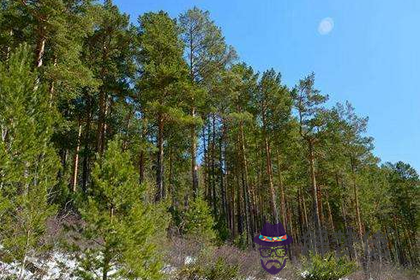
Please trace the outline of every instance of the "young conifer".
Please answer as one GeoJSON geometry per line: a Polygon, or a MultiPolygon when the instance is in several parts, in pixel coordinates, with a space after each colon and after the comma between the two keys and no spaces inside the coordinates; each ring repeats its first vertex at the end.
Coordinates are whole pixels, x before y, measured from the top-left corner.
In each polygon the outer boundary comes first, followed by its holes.
{"type": "Polygon", "coordinates": [[[105,152],[103,157],[96,162],[92,173],[93,179],[93,185],[90,196],[84,206],[80,208],[83,219],[86,224],[83,230],[83,237],[93,245],[83,249],[82,260],[83,268],[80,272],[81,276],[88,279],[100,275],[102,279],[112,279],[116,277],[123,277],[129,279],[160,279],[161,260],[157,245],[165,238],[165,230],[167,223],[167,219],[160,205],[148,205],[143,201],[144,185],[138,185],[138,176],[130,160],[130,153],[122,150],[122,141],[118,138],[109,143],[108,148],[105,152]]]}

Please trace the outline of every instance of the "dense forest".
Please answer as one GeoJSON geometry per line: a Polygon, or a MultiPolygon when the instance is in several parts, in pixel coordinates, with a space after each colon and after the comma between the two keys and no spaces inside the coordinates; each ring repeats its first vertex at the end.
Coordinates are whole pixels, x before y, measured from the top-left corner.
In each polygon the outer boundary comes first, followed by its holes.
{"type": "MultiPolygon", "coordinates": [[[[162,241],[173,237],[204,240],[216,244],[232,244],[244,250],[253,250],[252,238],[259,233],[265,222],[282,223],[294,241],[293,248],[298,249],[306,231],[346,232],[353,228],[358,243],[363,244],[365,234],[379,231],[385,234],[391,262],[414,267],[419,266],[419,177],[415,169],[403,162],[383,164],[373,152],[374,139],[367,134],[368,118],[357,115],[348,101],[331,106],[327,95],[317,88],[314,73],[309,73],[292,87],[285,85],[281,73],[274,69],[259,72],[240,60],[234,48],[226,42],[221,29],[211,18],[209,12],[193,8],[173,19],[165,11],[145,13],[133,21],[109,0],[102,3],[89,0],[0,0],[0,261],[19,263],[19,279],[32,257],[51,250],[51,242],[46,242],[51,220],[58,221],[68,237],[63,247],[78,252],[82,270],[80,279],[97,279],[88,272],[100,269],[100,279],[110,279],[111,271],[129,279],[159,279],[163,260],[158,252],[162,241]]],[[[356,252],[352,258],[362,260],[364,254],[356,252]]]]}

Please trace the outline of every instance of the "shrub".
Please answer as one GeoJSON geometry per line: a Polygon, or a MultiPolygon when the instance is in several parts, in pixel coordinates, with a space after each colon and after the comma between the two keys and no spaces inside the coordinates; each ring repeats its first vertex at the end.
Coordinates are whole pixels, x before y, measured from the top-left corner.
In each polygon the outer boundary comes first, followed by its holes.
{"type": "Polygon", "coordinates": [[[355,262],[349,261],[346,257],[336,258],[334,253],[330,253],[323,257],[317,254],[310,254],[308,258],[304,258],[302,265],[303,269],[300,274],[300,279],[311,280],[337,280],[344,276],[350,274],[356,270],[357,266],[355,262]]]}
{"type": "Polygon", "coordinates": [[[239,274],[239,266],[237,265],[228,264],[224,258],[219,257],[215,263],[209,263],[206,265],[199,263],[195,263],[184,266],[179,272],[176,278],[178,280],[202,279],[211,280],[230,279],[234,279],[238,278],[239,274]]]}

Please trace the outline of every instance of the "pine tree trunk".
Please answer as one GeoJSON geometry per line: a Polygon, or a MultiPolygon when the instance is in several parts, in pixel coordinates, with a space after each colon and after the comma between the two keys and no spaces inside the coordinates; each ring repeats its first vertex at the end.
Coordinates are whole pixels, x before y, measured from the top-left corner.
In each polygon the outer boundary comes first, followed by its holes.
{"type": "Polygon", "coordinates": [[[305,198],[303,194],[302,195],[302,201],[303,209],[304,219],[306,227],[307,230],[309,226],[309,224],[308,215],[306,205],[305,198]]]}
{"type": "Polygon", "coordinates": [[[262,113],[262,117],[263,133],[265,153],[266,165],[266,173],[268,178],[270,198],[271,212],[273,218],[272,219],[276,225],[279,221],[279,217],[277,208],[276,197],[276,193],[274,187],[273,178],[272,165],[271,154],[271,150],[269,141],[267,133],[266,114],[265,108],[266,104],[262,104],[262,108],[261,109],[262,113]]]}
{"type": "Polygon", "coordinates": [[[38,39],[36,50],[36,68],[38,68],[42,67],[45,50],[46,38],[45,32],[46,28],[47,27],[43,26],[39,28],[38,33],[39,38],[38,39]]]}
{"type": "Polygon", "coordinates": [[[76,192],[77,190],[77,184],[78,172],[79,158],[80,146],[81,140],[82,126],[80,121],[79,119],[78,134],[77,143],[75,151],[74,160],[74,169],[72,179],[72,188],[73,192],[76,192]]]}
{"type": "MultiPolygon", "coordinates": [[[[40,69],[43,65],[43,62],[45,50],[46,39],[45,30],[45,26],[43,26],[38,29],[39,36],[36,48],[36,59],[35,64],[36,62],[36,68],[40,69]]],[[[40,75],[38,72],[38,76],[35,83],[34,90],[35,92],[38,88],[40,83],[40,75]]]]}
{"type": "Polygon", "coordinates": [[[297,197],[298,205],[298,220],[297,224],[299,225],[300,233],[301,237],[303,235],[304,231],[304,223],[303,210],[301,194],[300,187],[298,187],[297,197]]]}
{"type": "Polygon", "coordinates": [[[326,193],[326,200],[328,215],[329,222],[331,229],[332,232],[334,232],[335,228],[333,219],[331,207],[330,207],[328,191],[326,189],[325,195],[326,193]]]}
{"type": "Polygon", "coordinates": [[[90,153],[89,144],[90,140],[91,118],[91,98],[87,93],[86,95],[86,100],[87,104],[86,113],[86,125],[84,141],[84,156],[83,161],[82,182],[82,187],[83,191],[86,191],[87,181],[88,181],[89,167],[89,161],[90,153]]]}
{"type": "MultiPolygon", "coordinates": [[[[145,168],[146,154],[146,145],[143,145],[140,150],[139,161],[139,182],[140,184],[143,183],[144,179],[145,168]]],[[[143,117],[142,124],[143,124],[142,128],[141,137],[142,143],[146,143],[147,141],[146,136],[147,138],[147,122],[148,122],[147,118],[143,117]]]]}
{"type": "Polygon", "coordinates": [[[280,155],[278,151],[277,153],[277,165],[278,171],[277,169],[278,175],[279,184],[281,195],[281,202],[282,218],[282,222],[285,228],[287,228],[288,221],[287,220],[286,213],[286,209],[285,194],[283,182],[281,172],[281,166],[280,155]]]}
{"type": "Polygon", "coordinates": [[[102,145],[104,141],[103,142],[104,134],[104,128],[106,105],[106,97],[103,88],[101,87],[99,94],[99,115],[98,119],[97,136],[97,151],[101,156],[105,148],[102,145]]]}
{"type": "Polygon", "coordinates": [[[279,217],[277,208],[276,195],[273,182],[272,162],[271,159],[271,150],[267,134],[268,133],[264,132],[264,138],[266,157],[266,171],[269,183],[270,201],[271,208],[273,219],[276,224],[279,222],[279,217]]]}
{"type": "Polygon", "coordinates": [[[164,145],[163,132],[164,126],[164,122],[163,118],[162,113],[159,113],[158,120],[158,152],[157,156],[156,175],[156,186],[157,190],[156,201],[160,201],[164,196],[163,175],[163,167],[164,145]]]}
{"type": "Polygon", "coordinates": [[[250,215],[251,217],[250,195],[248,173],[248,164],[246,154],[245,139],[244,134],[243,125],[242,121],[240,121],[239,128],[240,135],[240,139],[242,163],[243,173],[242,178],[243,176],[243,188],[245,207],[245,214],[247,229],[247,240],[250,235],[252,239],[252,235],[254,232],[254,228],[251,219],[250,215]]]}
{"type": "Polygon", "coordinates": [[[235,169],[236,184],[237,188],[236,187],[237,194],[236,192],[237,205],[237,209],[238,233],[240,236],[243,232],[244,228],[243,224],[242,205],[242,199],[243,195],[242,192],[240,174],[238,166],[236,166],[235,169]]]}
{"type": "MultiPolygon", "coordinates": [[[[134,114],[134,108],[133,110],[129,110],[125,118],[126,120],[126,130],[128,135],[131,128],[132,118],[132,117],[134,114]]],[[[126,151],[128,147],[129,141],[129,139],[128,138],[124,138],[123,143],[123,151],[126,151]]]]}
{"type": "Polygon", "coordinates": [[[316,228],[319,232],[321,229],[321,225],[319,209],[318,196],[318,189],[316,180],[315,167],[315,160],[313,143],[313,139],[308,139],[309,152],[310,174],[312,187],[313,203],[313,207],[314,223],[316,227],[316,228]]]}
{"type": "Polygon", "coordinates": [[[225,153],[224,142],[225,144],[226,130],[225,121],[223,121],[222,127],[222,131],[221,136],[219,142],[219,156],[220,166],[219,164],[221,194],[222,203],[222,213],[224,216],[226,220],[227,216],[227,211],[228,213],[227,205],[226,190],[227,186],[225,184],[225,173],[223,167],[223,166],[227,166],[226,165],[225,157],[226,159],[225,153]]]}
{"type": "Polygon", "coordinates": [[[169,175],[168,173],[169,179],[169,194],[171,197],[172,207],[174,207],[177,203],[175,200],[174,179],[173,181],[173,177],[174,175],[173,168],[173,152],[172,145],[169,151],[169,175]]]}
{"type": "MultiPolygon", "coordinates": [[[[341,194],[340,201],[340,209],[341,211],[344,224],[344,229],[346,229],[348,228],[347,221],[346,212],[344,208],[344,202],[343,204],[344,199],[343,194],[341,194]]],[[[336,181],[337,189],[341,189],[342,188],[340,182],[339,176],[337,172],[336,171],[335,177],[336,181]]],[[[344,187],[343,190],[344,192],[344,187]]]]}
{"type": "Polygon", "coordinates": [[[324,226],[324,218],[322,194],[322,185],[318,184],[317,185],[317,191],[318,209],[318,213],[321,226],[324,226]]]}
{"type": "MultiPolygon", "coordinates": [[[[52,107],[54,100],[55,83],[54,81],[51,81],[50,90],[50,100],[49,104],[51,108],[52,107]]],[[[54,57],[54,61],[53,63],[54,69],[57,65],[58,60],[57,57],[54,57]]]]}
{"type": "MultiPolygon", "coordinates": [[[[235,182],[235,178],[232,178],[231,183],[231,197],[231,222],[232,230],[231,228],[232,236],[235,238],[237,234],[236,228],[237,229],[235,222],[236,221],[235,216],[235,205],[236,207],[235,200],[235,186],[236,186],[235,182]]],[[[231,177],[234,177],[234,174],[231,174],[231,177]]]]}
{"type": "Polygon", "coordinates": [[[216,142],[216,127],[215,122],[216,124],[216,118],[214,112],[212,115],[212,131],[211,152],[211,164],[212,184],[212,198],[213,212],[217,217],[217,208],[216,201],[217,197],[216,190],[216,167],[215,165],[216,151],[215,144],[216,146],[215,140],[216,142]]]}
{"type": "Polygon", "coordinates": [[[363,227],[361,219],[360,209],[358,193],[358,188],[356,182],[355,168],[353,159],[351,157],[351,167],[353,184],[353,188],[355,204],[356,215],[358,230],[358,234],[361,242],[363,245],[363,227]]]}
{"type": "MultiPolygon", "coordinates": [[[[192,178],[193,196],[195,199],[198,195],[198,169],[196,161],[196,149],[197,151],[196,131],[195,124],[193,124],[191,128],[191,170],[192,178]]],[[[193,107],[191,111],[191,114],[194,119],[196,115],[195,111],[195,107],[193,107]]]]}
{"type": "MultiPolygon", "coordinates": [[[[288,234],[294,238],[296,238],[295,233],[295,229],[294,231],[292,216],[293,216],[291,206],[290,208],[290,204],[289,204],[285,207],[287,218],[287,226],[288,224],[287,230],[289,230],[289,232],[288,234]]],[[[285,227],[286,229],[286,224],[285,227]]]]}
{"type": "MultiPolygon", "coordinates": [[[[195,199],[198,195],[198,185],[199,183],[198,179],[198,175],[196,159],[197,144],[196,137],[196,127],[194,123],[191,128],[191,174],[192,178],[193,196],[195,199]]],[[[190,51],[189,56],[189,60],[190,76],[191,84],[195,84],[194,65],[194,57],[193,48],[194,50],[193,41],[193,34],[194,30],[190,29],[189,32],[189,49],[190,51]]],[[[191,115],[194,119],[196,115],[196,109],[194,105],[195,103],[195,99],[193,96],[191,103],[192,104],[191,111],[191,115]]]]}
{"type": "Polygon", "coordinates": [[[207,125],[203,125],[202,132],[202,138],[204,158],[203,169],[202,168],[204,179],[204,194],[205,198],[209,201],[209,188],[210,182],[209,167],[208,142],[206,136],[206,131],[207,125]]]}
{"type": "MultiPolygon", "coordinates": [[[[110,268],[110,263],[109,251],[108,247],[106,247],[104,254],[103,266],[102,279],[103,280],[107,280],[108,278],[108,272],[110,268]]],[[[109,245],[104,245],[106,246],[108,246],[109,245]]]]}

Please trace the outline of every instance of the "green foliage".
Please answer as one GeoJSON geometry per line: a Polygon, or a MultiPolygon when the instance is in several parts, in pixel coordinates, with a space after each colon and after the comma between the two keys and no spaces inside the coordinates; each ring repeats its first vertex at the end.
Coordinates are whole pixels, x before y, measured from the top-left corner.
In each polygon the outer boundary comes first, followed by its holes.
{"type": "Polygon", "coordinates": [[[214,220],[211,214],[210,209],[205,200],[199,197],[190,202],[188,210],[185,213],[183,220],[185,224],[184,227],[184,234],[192,236],[195,238],[206,240],[211,240],[215,238],[214,225],[214,220]]]}
{"type": "Polygon", "coordinates": [[[248,242],[247,237],[248,234],[245,230],[243,233],[239,235],[234,239],[233,244],[237,247],[242,250],[246,250],[248,246],[248,242]]]}
{"type": "Polygon", "coordinates": [[[49,106],[49,95],[44,86],[39,83],[36,73],[31,70],[32,60],[27,46],[21,46],[10,57],[6,63],[0,63],[0,127],[1,131],[0,146],[0,242],[4,247],[7,260],[17,260],[24,267],[28,255],[33,255],[45,249],[41,239],[46,229],[46,220],[55,213],[56,208],[48,203],[51,198],[51,191],[56,182],[56,175],[59,169],[58,158],[52,146],[50,141],[53,130],[53,119],[55,115],[55,110],[49,106]]]}
{"type": "Polygon", "coordinates": [[[166,113],[177,108],[170,108],[179,102],[179,90],[185,80],[187,73],[187,68],[185,62],[182,58],[183,49],[183,45],[178,36],[179,32],[175,22],[169,17],[167,13],[161,12],[157,13],[146,13],[139,18],[140,26],[139,31],[139,39],[141,46],[141,50],[138,56],[138,61],[142,63],[140,79],[137,86],[144,92],[140,97],[144,100],[143,104],[158,112],[166,113]]]}
{"type": "Polygon", "coordinates": [[[234,265],[228,264],[225,259],[219,257],[215,263],[207,263],[207,265],[202,265],[192,264],[184,266],[177,274],[175,279],[180,280],[207,279],[209,280],[230,279],[236,279],[239,275],[239,265],[234,265]]]}
{"type": "Polygon", "coordinates": [[[321,255],[311,253],[308,258],[303,259],[302,270],[300,274],[300,279],[311,280],[337,280],[345,276],[350,274],[355,271],[357,267],[355,262],[349,261],[346,257],[336,258],[334,253],[330,253],[322,257],[321,255]]]}
{"type": "Polygon", "coordinates": [[[237,265],[231,265],[227,264],[225,260],[221,258],[218,258],[214,266],[213,266],[207,270],[206,275],[206,279],[212,280],[223,279],[234,279],[238,276],[239,268],[237,265]]]}
{"type": "MultiPolygon", "coordinates": [[[[280,72],[271,69],[258,73],[245,63],[238,62],[234,49],[227,44],[222,31],[211,18],[209,12],[195,7],[180,15],[177,21],[164,11],[142,14],[136,26],[112,1],[70,0],[17,1],[0,0],[0,243],[5,247],[0,258],[25,263],[25,257],[44,250],[41,238],[46,230],[45,221],[57,211],[66,217],[74,210],[84,218],[75,234],[82,232],[80,276],[85,279],[99,278],[94,273],[102,273],[104,277],[158,278],[160,263],[157,243],[163,239],[168,221],[165,209],[171,202],[172,222],[178,234],[206,241],[232,242],[241,249],[247,248],[253,236],[278,207],[289,235],[314,226],[311,216],[319,211],[319,222],[331,232],[349,227],[357,228],[359,233],[380,230],[387,233],[391,257],[404,265],[420,263],[417,246],[419,227],[419,176],[411,166],[401,162],[379,166],[380,159],[373,154],[373,139],[366,135],[368,118],[357,116],[349,102],[328,108],[324,106],[328,98],[315,88],[315,73],[305,77],[292,90],[283,84],[280,72]],[[153,205],[152,200],[166,202],[153,205]],[[115,135],[120,135],[119,139],[111,142],[115,135]]],[[[213,275],[207,270],[199,275],[213,275]]]]}
{"type": "Polygon", "coordinates": [[[148,279],[160,279],[161,260],[158,248],[159,243],[165,238],[165,231],[168,223],[166,214],[163,207],[159,205],[146,205],[142,196],[145,187],[138,184],[137,175],[130,160],[130,154],[121,150],[122,142],[118,139],[111,141],[103,157],[96,162],[92,175],[95,180],[88,201],[80,209],[84,221],[86,225],[83,229],[83,236],[86,241],[91,242],[91,246],[84,248],[81,256],[83,267],[79,273],[85,279],[92,277],[97,271],[109,278],[121,276],[131,279],[143,278],[148,279]]]}

